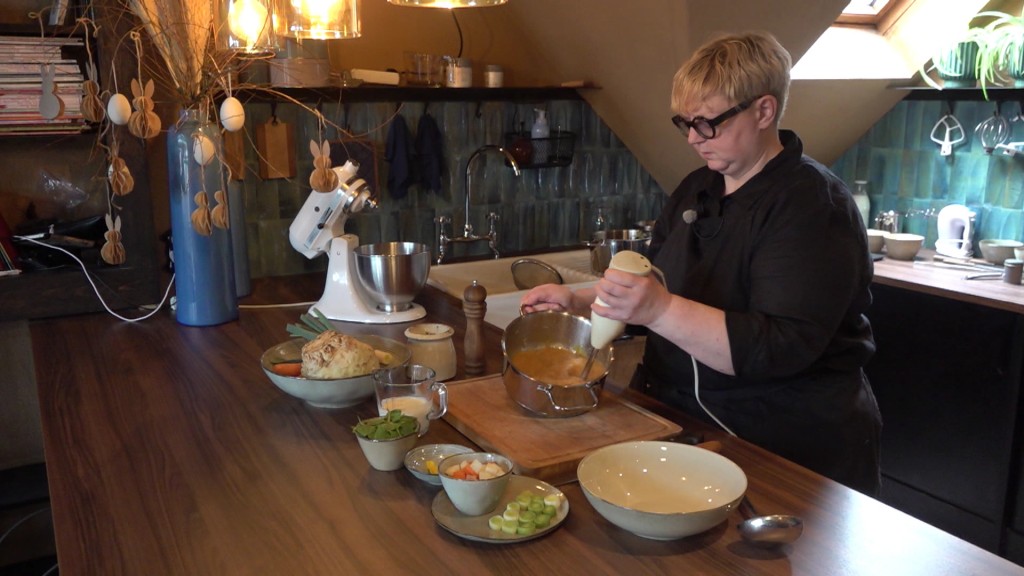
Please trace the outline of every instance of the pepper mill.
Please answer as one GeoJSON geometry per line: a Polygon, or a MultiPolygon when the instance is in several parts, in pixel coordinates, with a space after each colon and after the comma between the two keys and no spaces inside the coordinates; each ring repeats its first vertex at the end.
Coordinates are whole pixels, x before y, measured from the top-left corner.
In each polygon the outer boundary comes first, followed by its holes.
{"type": "Polygon", "coordinates": [[[463,308],[466,319],[466,328],[463,348],[465,360],[464,373],[469,376],[482,374],[484,370],[484,351],[482,329],[483,319],[486,312],[486,289],[475,280],[464,290],[463,308]]]}

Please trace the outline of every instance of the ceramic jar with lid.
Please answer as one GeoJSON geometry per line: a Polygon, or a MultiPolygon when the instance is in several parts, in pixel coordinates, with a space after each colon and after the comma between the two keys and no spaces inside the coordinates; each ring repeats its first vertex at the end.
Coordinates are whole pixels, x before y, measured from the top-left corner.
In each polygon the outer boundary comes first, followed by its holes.
{"type": "Polygon", "coordinates": [[[437,381],[447,380],[455,376],[457,369],[457,360],[455,347],[452,338],[454,334],[454,329],[444,324],[436,323],[420,323],[406,329],[405,333],[412,356],[409,363],[427,366],[435,370],[435,377],[437,381]]]}

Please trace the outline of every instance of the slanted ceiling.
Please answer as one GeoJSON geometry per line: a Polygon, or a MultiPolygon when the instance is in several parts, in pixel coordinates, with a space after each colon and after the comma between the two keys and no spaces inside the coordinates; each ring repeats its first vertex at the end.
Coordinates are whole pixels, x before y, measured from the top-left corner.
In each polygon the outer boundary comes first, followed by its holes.
{"type": "MultiPolygon", "coordinates": [[[[840,13],[848,0],[632,0],[512,0],[502,7],[456,11],[463,38],[463,55],[472,59],[480,83],[482,66],[490,62],[504,65],[506,85],[552,85],[568,80],[589,80],[600,86],[600,90],[583,90],[585,98],[665,190],[671,191],[684,175],[701,163],[668,119],[672,75],[695,47],[716,33],[761,29],[775,34],[797,60],[840,13]]],[[[826,164],[835,160],[902,97],[898,91],[887,90],[888,81],[873,80],[841,81],[795,81],[783,126],[796,130],[804,140],[807,152],[826,164]]],[[[331,50],[335,65],[345,68],[402,68],[404,51],[455,55],[459,49],[458,30],[449,11],[390,6],[383,0],[363,0],[363,39],[337,42],[331,50]]]]}

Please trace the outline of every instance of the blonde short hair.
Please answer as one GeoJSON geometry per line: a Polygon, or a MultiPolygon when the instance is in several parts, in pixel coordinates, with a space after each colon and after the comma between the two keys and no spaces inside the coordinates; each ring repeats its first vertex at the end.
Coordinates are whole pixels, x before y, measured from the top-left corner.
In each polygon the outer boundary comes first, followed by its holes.
{"type": "Polygon", "coordinates": [[[691,110],[710,97],[718,95],[738,104],[765,95],[773,95],[778,102],[777,126],[786,105],[790,82],[791,55],[772,35],[765,32],[749,32],[719,36],[709,41],[699,48],[677,72],[674,78],[671,100],[672,110],[678,114],[691,110]]]}

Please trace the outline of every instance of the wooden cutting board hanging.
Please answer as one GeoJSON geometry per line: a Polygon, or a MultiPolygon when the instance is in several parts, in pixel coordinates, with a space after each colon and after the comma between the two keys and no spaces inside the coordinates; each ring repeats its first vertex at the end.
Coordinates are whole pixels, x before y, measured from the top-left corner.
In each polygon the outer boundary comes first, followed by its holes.
{"type": "Polygon", "coordinates": [[[296,174],[296,160],[294,142],[294,132],[291,125],[278,120],[276,116],[272,116],[267,122],[256,126],[256,142],[259,176],[263,179],[293,178],[296,174]]]}

